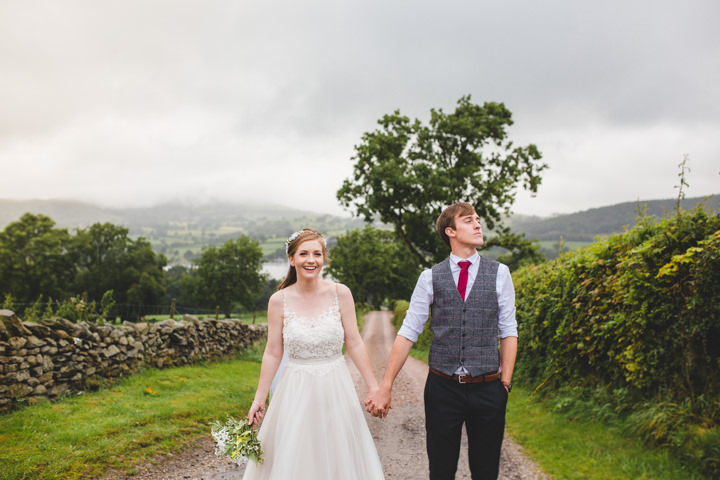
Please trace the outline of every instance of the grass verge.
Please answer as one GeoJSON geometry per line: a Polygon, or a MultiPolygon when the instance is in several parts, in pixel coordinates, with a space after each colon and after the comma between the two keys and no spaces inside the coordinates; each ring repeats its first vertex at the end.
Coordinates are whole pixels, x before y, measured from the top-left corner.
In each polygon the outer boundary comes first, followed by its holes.
{"type": "Polygon", "coordinates": [[[0,478],[7,480],[43,480],[96,478],[109,468],[131,473],[134,465],[152,459],[155,455],[178,450],[202,435],[210,433],[209,423],[228,415],[243,416],[250,406],[258,380],[263,344],[258,344],[234,360],[162,370],[149,369],[126,379],[111,387],[96,392],[66,397],[57,402],[44,402],[0,417],[0,478]]]}
{"type": "Polygon", "coordinates": [[[562,413],[554,412],[552,402],[538,402],[532,397],[531,392],[520,387],[514,387],[508,405],[506,431],[554,480],[575,479],[601,480],[636,479],[705,479],[698,471],[683,465],[666,451],[646,446],[642,440],[628,436],[619,429],[600,422],[578,420],[562,413]]]}

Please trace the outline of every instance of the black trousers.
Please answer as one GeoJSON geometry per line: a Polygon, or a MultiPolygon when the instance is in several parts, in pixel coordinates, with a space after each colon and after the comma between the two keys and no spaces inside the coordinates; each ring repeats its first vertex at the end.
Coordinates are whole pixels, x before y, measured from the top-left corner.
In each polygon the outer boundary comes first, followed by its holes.
{"type": "Polygon", "coordinates": [[[424,392],[428,456],[431,480],[454,480],[457,468],[463,424],[465,424],[468,436],[469,464],[473,480],[494,480],[498,478],[501,447],[504,433],[506,407],[508,396],[506,389],[499,380],[485,383],[462,384],[429,372],[424,392]]]}

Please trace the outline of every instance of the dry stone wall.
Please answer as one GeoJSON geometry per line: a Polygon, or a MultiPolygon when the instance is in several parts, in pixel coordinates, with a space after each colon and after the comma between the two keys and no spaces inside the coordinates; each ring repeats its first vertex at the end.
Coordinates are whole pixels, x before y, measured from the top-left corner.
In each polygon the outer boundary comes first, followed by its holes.
{"type": "Polygon", "coordinates": [[[11,310],[0,310],[0,412],[6,412],[18,405],[35,403],[42,398],[53,399],[65,393],[97,388],[104,380],[113,380],[149,367],[161,368],[185,365],[205,360],[219,360],[245,348],[267,334],[266,325],[246,325],[236,319],[216,320],[212,318],[200,320],[191,316],[185,316],[182,321],[169,320],[157,323],[125,323],[119,326],[90,324],[85,322],[75,324],[62,318],[46,319],[38,323],[22,322],[11,310]]]}

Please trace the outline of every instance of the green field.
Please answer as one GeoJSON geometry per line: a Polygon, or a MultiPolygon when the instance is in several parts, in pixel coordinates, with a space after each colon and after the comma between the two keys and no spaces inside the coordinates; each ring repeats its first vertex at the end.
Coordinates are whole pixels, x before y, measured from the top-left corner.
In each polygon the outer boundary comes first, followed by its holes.
{"type": "Polygon", "coordinates": [[[282,257],[284,252],[284,243],[291,232],[306,227],[316,228],[330,239],[334,238],[353,228],[361,228],[364,224],[361,220],[324,215],[289,218],[277,218],[253,219],[247,218],[232,220],[209,220],[204,223],[197,221],[169,221],[157,224],[131,227],[132,238],[143,237],[150,242],[156,252],[165,254],[171,265],[187,265],[202,253],[202,249],[210,245],[219,245],[244,235],[257,240],[266,258],[282,257]]]}
{"type": "MultiPolygon", "coordinates": [[[[563,241],[564,250],[572,250],[585,247],[590,245],[594,242],[584,241],[563,241]]],[[[552,250],[556,250],[558,245],[558,241],[537,241],[538,245],[543,249],[552,250]]]]}
{"type": "MultiPolygon", "coordinates": [[[[242,320],[244,324],[263,323],[267,323],[267,311],[259,311],[257,312],[235,313],[231,314],[230,318],[238,319],[242,320]]],[[[152,323],[167,320],[171,317],[169,315],[149,315],[145,317],[145,321],[152,323]]],[[[182,320],[182,315],[175,315],[173,320],[182,320]]],[[[199,315],[200,319],[211,317],[211,315],[199,315]]],[[[223,319],[224,315],[220,315],[218,319],[223,319]]]]}

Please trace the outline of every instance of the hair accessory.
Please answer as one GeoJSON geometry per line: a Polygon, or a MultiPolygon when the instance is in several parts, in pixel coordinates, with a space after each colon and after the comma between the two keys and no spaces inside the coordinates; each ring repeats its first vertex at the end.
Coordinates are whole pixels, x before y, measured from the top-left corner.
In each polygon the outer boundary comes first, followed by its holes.
{"type": "MultiPolygon", "coordinates": [[[[301,234],[306,232],[311,233],[318,233],[307,229],[303,229],[293,233],[286,241],[285,244],[285,250],[287,255],[289,251],[289,245],[301,234]]],[[[319,234],[320,238],[323,242],[325,247],[327,248],[327,240],[323,235],[319,234]]]]}

